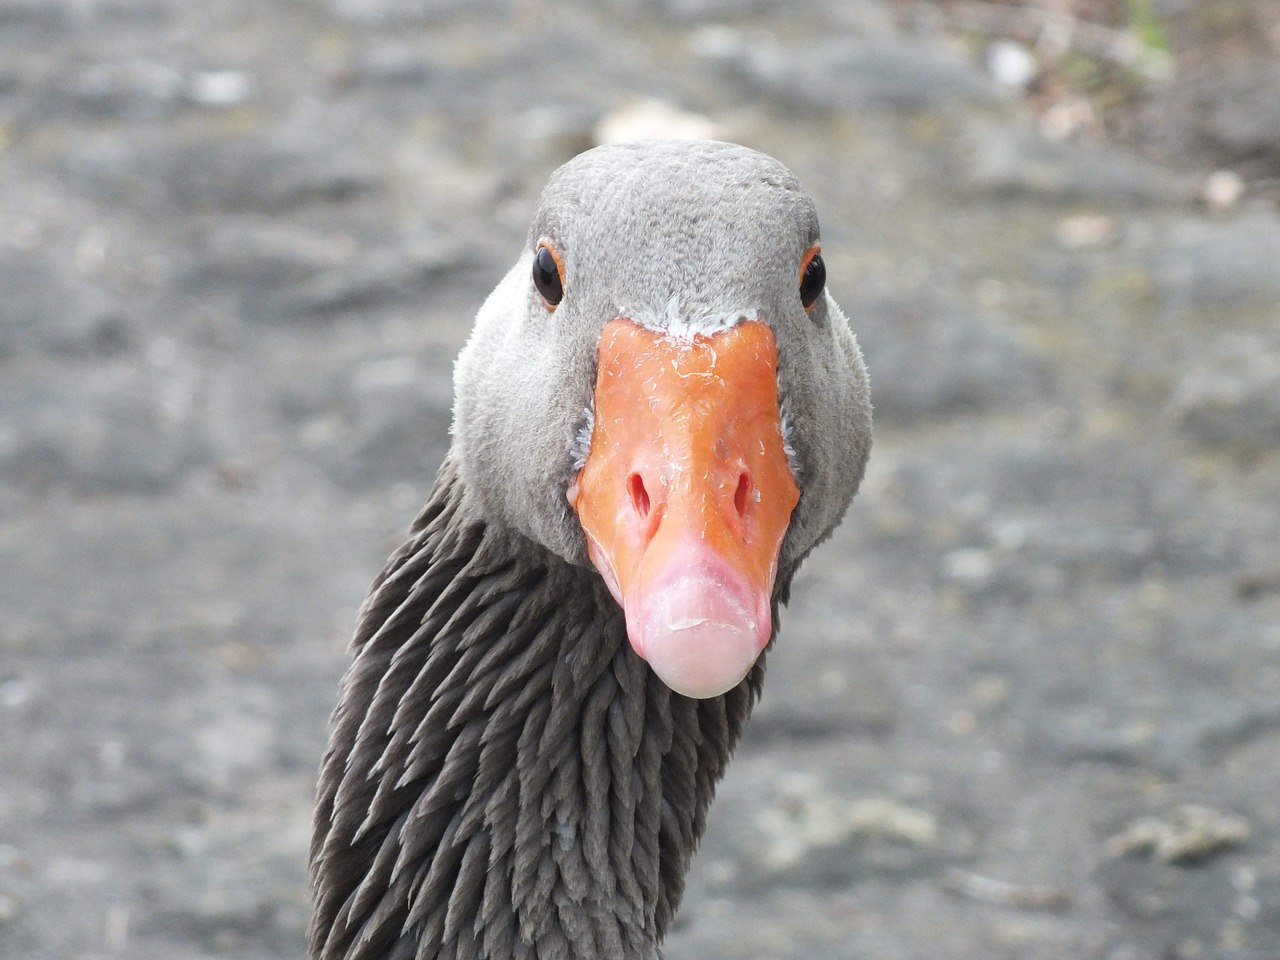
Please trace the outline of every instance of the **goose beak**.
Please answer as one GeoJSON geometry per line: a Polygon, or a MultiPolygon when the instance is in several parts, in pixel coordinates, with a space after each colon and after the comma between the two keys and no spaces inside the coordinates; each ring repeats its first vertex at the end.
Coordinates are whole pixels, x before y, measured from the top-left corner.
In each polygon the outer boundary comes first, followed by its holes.
{"type": "Polygon", "coordinates": [[[751,320],[708,336],[678,337],[646,329],[624,318],[608,322],[600,339],[591,444],[585,463],[567,494],[585,530],[590,558],[623,608],[631,646],[675,692],[698,698],[717,696],[736,686],[748,673],[772,635],[771,601],[780,547],[799,495],[785,448],[777,391],[777,348],[771,328],[751,320]]]}

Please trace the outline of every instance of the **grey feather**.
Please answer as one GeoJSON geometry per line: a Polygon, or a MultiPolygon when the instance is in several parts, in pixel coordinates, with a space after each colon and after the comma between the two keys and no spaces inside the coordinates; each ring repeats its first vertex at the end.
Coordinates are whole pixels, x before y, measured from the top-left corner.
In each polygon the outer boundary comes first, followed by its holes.
{"type": "Polygon", "coordinates": [[[819,234],[812,202],[782,164],[741,147],[714,142],[601,147],[563,166],[546,188],[531,230],[529,249],[486,302],[457,367],[453,446],[409,539],[377,578],[361,614],[321,774],[311,858],[313,904],[312,960],[509,960],[654,960],[677,907],[713,794],[761,688],[763,657],[737,687],[711,700],[689,700],[666,688],[628,646],[622,613],[585,557],[583,535],[565,498],[588,439],[596,344],[605,322],[622,315],[650,325],[731,323],[744,316],[769,323],[778,341],[780,395],[801,496],[783,545],[773,600],[774,624],[798,563],[836,526],[860,483],[872,436],[866,373],[848,322],[827,294],[806,314],[796,293],[797,263],[819,234]],[[533,249],[543,239],[554,241],[565,263],[565,298],[552,314],[529,283],[533,249]]]}
{"type": "Polygon", "coordinates": [[[775,159],[731,143],[674,141],[621,144],[595,148],[559,168],[544,191],[530,231],[527,251],[481,307],[474,331],[456,366],[453,449],[462,479],[486,512],[573,563],[587,564],[583,535],[563,496],[575,475],[574,438],[590,405],[600,330],[615,316],[661,322],[676,301],[687,316],[730,317],[749,315],[773,326],[779,349],[779,386],[802,483],[801,499],[784,543],[780,568],[794,568],[838,523],[861,480],[871,441],[871,412],[864,361],[845,317],[828,294],[807,314],[797,297],[797,268],[805,251],[820,238],[814,205],[795,177],[775,159]],[[544,238],[559,248],[566,273],[565,298],[554,313],[548,313],[529,280],[534,248],[544,238]],[[537,411],[538,417],[513,416],[513,411],[537,411]]]}

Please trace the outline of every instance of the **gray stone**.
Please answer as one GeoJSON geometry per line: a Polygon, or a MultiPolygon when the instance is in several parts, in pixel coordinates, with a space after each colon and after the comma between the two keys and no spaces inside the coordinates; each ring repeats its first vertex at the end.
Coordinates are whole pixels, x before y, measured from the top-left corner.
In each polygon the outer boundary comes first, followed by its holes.
{"type": "MultiPolygon", "coordinates": [[[[1198,941],[1196,924],[1191,919],[1195,911],[1208,910],[1222,916],[1231,916],[1239,896],[1231,883],[1230,868],[1222,863],[1193,869],[1177,868],[1140,858],[1112,858],[1098,867],[1098,881],[1115,908],[1136,928],[1143,930],[1151,943],[1165,947],[1160,956],[1185,955],[1187,944],[1198,941]]],[[[1267,956],[1268,948],[1256,950],[1230,951],[1222,956],[1236,955],[1249,960],[1260,960],[1267,956]]],[[[1274,890],[1268,890],[1269,898],[1275,898],[1274,890]]]]}
{"type": "Polygon", "coordinates": [[[271,956],[301,955],[305,950],[306,903],[300,893],[303,884],[307,836],[305,810],[296,810],[290,818],[262,813],[248,815],[240,822],[222,820],[203,826],[189,826],[176,831],[172,843],[179,859],[157,857],[157,869],[151,882],[161,924],[184,940],[193,938],[220,952],[235,944],[241,953],[251,946],[256,957],[265,948],[271,956]]]}
{"type": "Polygon", "coordinates": [[[24,347],[40,346],[49,331],[76,309],[75,298],[52,263],[35,256],[17,256],[0,260],[0,341],[0,359],[24,347]]]}
{"type": "Polygon", "coordinates": [[[1169,577],[1192,576],[1226,568],[1235,557],[1219,521],[1197,505],[1195,492],[1185,478],[1158,461],[1109,446],[1081,446],[1065,439],[990,449],[977,458],[962,444],[944,467],[908,460],[899,465],[895,481],[911,514],[947,523],[949,551],[940,555],[936,566],[944,582],[995,596],[1042,596],[1058,594],[1085,578],[1104,577],[1109,583],[1134,582],[1156,567],[1169,577]]]}
{"type": "Polygon", "coordinates": [[[437,60],[431,56],[432,51],[424,50],[421,44],[401,41],[383,42],[366,47],[358,54],[351,68],[353,81],[365,83],[408,86],[414,88],[426,87],[436,79],[440,71],[437,60]]]}
{"type": "Polygon", "coordinates": [[[214,447],[201,422],[201,401],[195,383],[184,374],[155,371],[141,382],[129,382],[122,374],[130,361],[118,358],[94,376],[83,376],[72,381],[50,378],[38,382],[25,378],[4,383],[1,403],[21,416],[0,431],[0,477],[37,489],[51,485],[64,486],[81,493],[100,492],[156,494],[173,487],[192,471],[213,461],[214,447]]]}
{"type": "Polygon", "coordinates": [[[1159,298],[1170,309],[1221,307],[1231,305],[1273,305],[1280,296],[1280,217],[1265,212],[1227,220],[1181,219],[1165,226],[1144,254],[1159,298]]]}
{"type": "Polygon", "coordinates": [[[422,483],[430,479],[446,448],[452,408],[452,371],[449,358],[435,357],[423,362],[403,356],[367,360],[327,385],[323,380],[296,386],[281,397],[282,409],[297,425],[303,452],[346,489],[383,488],[395,482],[422,483]]]}
{"type": "Polygon", "coordinates": [[[118,356],[137,345],[138,333],[134,320],[122,309],[115,309],[114,298],[76,278],[69,278],[55,261],[33,254],[22,254],[0,259],[0,359],[17,354],[52,354],[66,356],[105,358],[118,356]]]}
{"type": "Polygon", "coordinates": [[[324,139],[301,139],[225,141],[179,144],[91,138],[67,151],[63,164],[70,180],[89,186],[95,194],[110,203],[174,204],[187,209],[221,208],[229,210],[282,211],[313,202],[340,202],[378,191],[383,183],[375,166],[347,147],[324,139]]]}
{"type": "Polygon", "coordinates": [[[1108,204],[1177,199],[1179,195],[1170,177],[1161,171],[1108,149],[1050,140],[1024,124],[1004,123],[979,120],[971,122],[962,138],[960,185],[969,191],[1001,197],[1035,197],[1059,202],[1089,200],[1108,204]]]}
{"type": "Polygon", "coordinates": [[[1045,362],[1033,354],[1013,332],[995,321],[972,314],[955,306],[932,301],[878,300],[846,303],[874,378],[876,417],[882,422],[906,423],[1028,402],[1045,395],[1052,380],[1045,362]]]}
{"type": "Polygon", "coordinates": [[[1259,68],[1230,70],[1218,78],[1204,95],[1202,128],[1208,135],[1241,160],[1255,160],[1265,156],[1274,171],[1280,172],[1280,66],[1269,62],[1259,68]]]}
{"type": "Polygon", "coordinates": [[[500,277],[510,250],[497,252],[428,231],[395,237],[361,238],[344,230],[318,231],[284,221],[249,218],[224,225],[196,238],[191,246],[189,279],[212,296],[226,297],[238,318],[250,327],[307,322],[353,315],[367,315],[382,308],[436,306],[456,298],[457,290],[468,291],[460,310],[464,318],[474,311],[479,301],[469,286],[479,278],[500,277]]]}
{"type": "Polygon", "coordinates": [[[1205,354],[1196,358],[1176,387],[1170,403],[1170,412],[1182,430],[1205,445],[1229,447],[1238,451],[1258,454],[1280,448],[1280,336],[1238,333],[1217,338],[1205,354]]]}
{"type": "Polygon", "coordinates": [[[808,607],[798,597],[792,609],[781,616],[783,639],[769,658],[769,683],[752,719],[752,744],[781,744],[821,740],[855,731],[868,735],[881,734],[901,720],[900,693],[884,662],[882,651],[851,642],[838,615],[821,618],[800,614],[808,607]]]}
{"type": "Polygon", "coordinates": [[[287,208],[308,202],[345,200],[377,190],[381,181],[373,165],[332,143],[268,144],[252,143],[202,146],[182,150],[161,160],[161,169],[177,202],[194,207],[212,204],[229,208],[287,208]]]}
{"type": "Polygon", "coordinates": [[[104,116],[143,118],[163,116],[181,107],[186,82],[180,70],[156,61],[132,59],[92,64],[80,69],[68,79],[68,92],[78,107],[91,113],[104,116]]]}
{"type": "Polygon", "coordinates": [[[511,13],[515,0],[323,0],[333,14],[354,24],[363,25],[379,25],[411,23],[433,23],[458,17],[465,12],[485,11],[491,13],[511,13]]]}
{"type": "Polygon", "coordinates": [[[67,26],[67,18],[61,4],[47,0],[3,0],[0,4],[0,42],[7,40],[19,40],[24,37],[57,35],[67,26]]]}
{"type": "Polygon", "coordinates": [[[277,290],[311,278],[321,273],[347,267],[358,254],[358,243],[351,234],[343,232],[320,232],[286,220],[271,220],[249,216],[244,219],[218,223],[194,241],[192,278],[201,283],[227,284],[243,290],[277,290]]]}
{"type": "MultiPolygon", "coordinates": [[[[729,20],[768,13],[777,6],[769,0],[605,0],[611,8],[657,15],[670,22],[680,24],[712,20],[729,20]]],[[[788,15],[803,15],[806,9],[818,6],[823,0],[792,0],[787,6],[788,15]]]]}
{"type": "Polygon", "coordinates": [[[464,279],[471,260],[466,249],[448,241],[410,245],[363,254],[358,260],[344,267],[327,271],[288,286],[262,305],[263,313],[250,319],[259,320],[331,315],[375,308],[389,303],[422,301],[450,283],[464,279]]]}
{"type": "Polygon", "coordinates": [[[728,72],[746,79],[785,106],[855,111],[865,109],[910,110],[938,110],[962,103],[993,104],[1008,96],[972,65],[923,41],[875,33],[836,36],[787,47],[774,40],[744,40],[739,44],[720,45],[715,57],[728,72]]]}

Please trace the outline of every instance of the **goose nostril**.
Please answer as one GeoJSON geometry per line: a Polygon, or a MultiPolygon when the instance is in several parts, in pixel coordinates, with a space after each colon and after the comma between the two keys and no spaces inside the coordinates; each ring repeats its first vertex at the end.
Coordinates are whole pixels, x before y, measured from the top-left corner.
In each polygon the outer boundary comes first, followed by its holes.
{"type": "Polygon", "coordinates": [[[751,492],[751,483],[749,475],[744,471],[740,475],[736,491],[734,497],[734,502],[737,512],[740,517],[745,517],[748,509],[751,492]]]}
{"type": "Polygon", "coordinates": [[[634,509],[641,519],[647,519],[651,508],[650,499],[642,478],[638,473],[632,473],[628,479],[627,487],[634,509]]]}

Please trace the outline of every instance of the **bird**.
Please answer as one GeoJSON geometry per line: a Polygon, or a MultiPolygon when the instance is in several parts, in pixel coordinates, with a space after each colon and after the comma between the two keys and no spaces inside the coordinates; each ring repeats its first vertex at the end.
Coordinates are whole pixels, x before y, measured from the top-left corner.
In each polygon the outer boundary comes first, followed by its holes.
{"type": "Polygon", "coordinates": [[[449,450],[407,539],[376,579],[360,612],[320,772],[310,858],[312,960],[658,960],[716,789],[762,689],[765,656],[798,566],[842,519],[863,478],[873,435],[867,371],[850,322],[827,289],[815,205],[794,174],[778,160],[743,146],[715,141],[650,141],[597,146],[555,170],[540,197],[524,250],[481,307],[454,369],[455,400],[449,450]]]}

